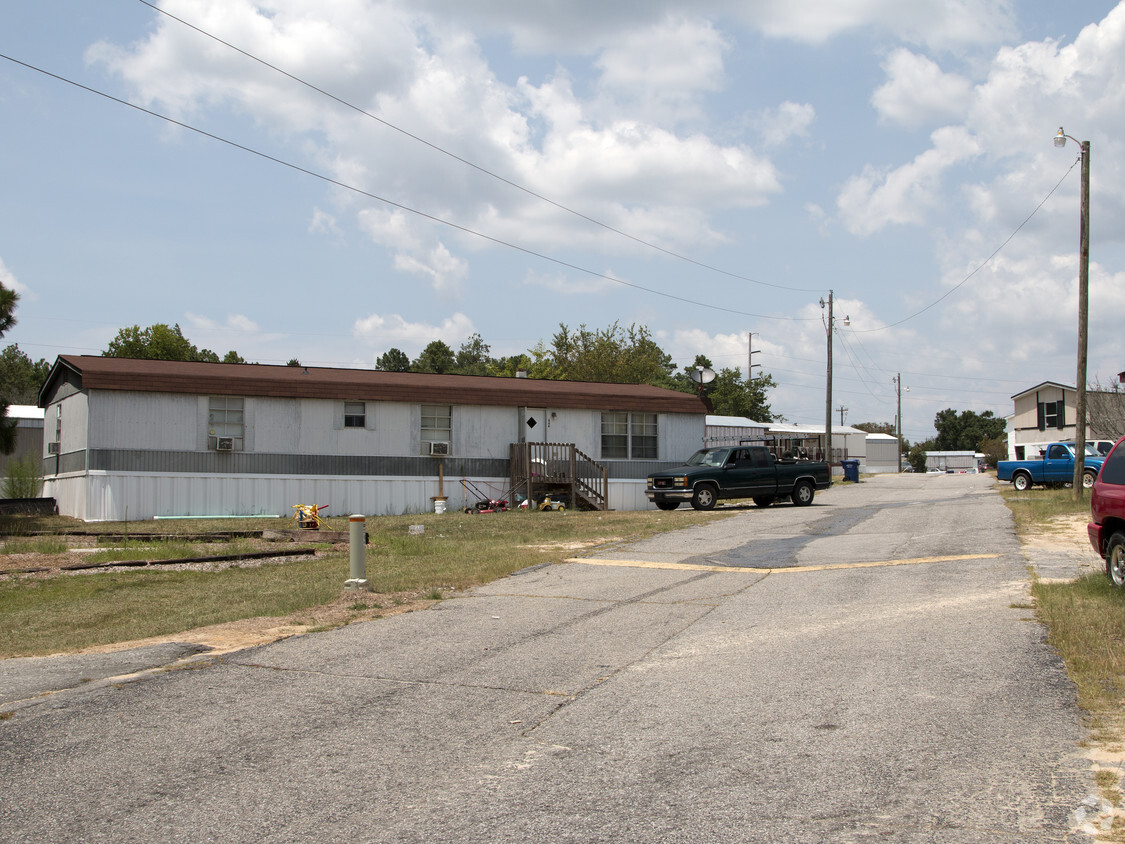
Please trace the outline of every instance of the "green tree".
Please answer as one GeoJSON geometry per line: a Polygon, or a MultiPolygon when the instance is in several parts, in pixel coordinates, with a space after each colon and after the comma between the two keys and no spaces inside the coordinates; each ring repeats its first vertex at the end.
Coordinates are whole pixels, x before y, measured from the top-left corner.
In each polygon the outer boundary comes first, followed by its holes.
{"type": "Polygon", "coordinates": [[[711,399],[715,414],[729,416],[745,417],[754,421],[765,422],[774,421],[772,411],[767,400],[767,390],[777,386],[769,374],[757,377],[746,383],[739,370],[731,368],[723,368],[716,375],[715,380],[708,385],[704,385],[704,394],[711,399]]]}
{"type": "Polygon", "coordinates": [[[518,354],[516,355],[503,357],[491,360],[488,374],[506,377],[516,377],[519,370],[523,370],[531,376],[532,360],[527,354],[518,354]]]}
{"type": "Polygon", "coordinates": [[[937,448],[933,439],[929,439],[920,443],[915,444],[905,451],[909,463],[915,472],[927,472],[926,459],[926,452],[937,450],[947,450],[937,448]]]}
{"type": "Polygon", "coordinates": [[[561,324],[543,361],[551,372],[550,377],[568,380],[613,383],[649,384],[671,388],[675,385],[673,377],[675,366],[670,356],[657,345],[647,327],[632,325],[626,329],[616,322],[607,328],[590,331],[584,324],[572,332],[565,324],[561,324]]]}
{"type": "Polygon", "coordinates": [[[1006,460],[1008,452],[1006,439],[1002,438],[987,438],[980,443],[978,450],[984,454],[987,465],[992,468],[996,468],[997,463],[1002,460],[1006,460]]]}
{"type": "MultiPolygon", "coordinates": [[[[16,442],[16,420],[8,418],[8,408],[11,401],[6,393],[0,392],[0,453],[7,455],[13,453],[16,442]]],[[[0,284],[0,337],[16,324],[15,309],[19,297],[15,290],[7,288],[0,284]]]]}
{"type": "Polygon", "coordinates": [[[246,364],[247,362],[242,356],[232,349],[223,357],[222,361],[223,363],[246,364]]]}
{"type": "Polygon", "coordinates": [[[376,370],[395,372],[405,372],[410,371],[410,361],[408,356],[402,350],[393,347],[376,360],[376,370]]]}
{"type": "Polygon", "coordinates": [[[440,340],[434,340],[427,345],[419,356],[411,365],[411,371],[417,372],[442,374],[452,372],[456,364],[456,358],[454,352],[447,344],[440,340]]]}
{"type": "Polygon", "coordinates": [[[940,451],[979,451],[984,441],[990,439],[999,439],[1005,435],[1006,421],[993,415],[992,411],[986,411],[981,414],[969,410],[959,413],[951,408],[936,413],[934,427],[937,432],[934,449],[940,451]]]}
{"type": "Polygon", "coordinates": [[[45,382],[52,365],[43,359],[33,363],[30,357],[20,350],[17,344],[12,344],[0,351],[0,396],[12,404],[33,405],[37,403],[39,391],[45,382]]]}
{"type": "Polygon", "coordinates": [[[120,330],[104,352],[103,356],[156,360],[220,362],[218,356],[212,351],[205,349],[200,350],[183,335],[179,325],[155,324],[143,329],[136,325],[120,330]]]}
{"type": "Polygon", "coordinates": [[[493,361],[490,357],[490,346],[484,342],[478,333],[474,333],[461,346],[456,355],[455,362],[455,370],[457,374],[472,375],[489,375],[493,361]]]}

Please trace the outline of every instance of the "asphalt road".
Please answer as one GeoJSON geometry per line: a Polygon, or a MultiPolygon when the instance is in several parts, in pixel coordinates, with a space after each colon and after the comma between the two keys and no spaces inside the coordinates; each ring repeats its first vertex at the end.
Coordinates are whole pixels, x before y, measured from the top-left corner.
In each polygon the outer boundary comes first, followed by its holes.
{"type": "MultiPolygon", "coordinates": [[[[1007,512],[985,476],[905,476],[875,478],[818,494],[814,506],[748,509],[716,525],[682,530],[574,562],[532,569],[419,612],[288,640],[167,671],[148,671],[132,682],[99,679],[108,671],[89,661],[68,671],[21,659],[0,663],[0,754],[0,841],[169,842],[768,842],[833,841],[1004,842],[1075,841],[1073,813],[1093,789],[1073,688],[1027,606],[1028,565],[1007,512]],[[88,681],[54,695],[38,693],[76,676],[88,681]]],[[[130,670],[167,661],[169,654],[133,654],[130,670]]]]}

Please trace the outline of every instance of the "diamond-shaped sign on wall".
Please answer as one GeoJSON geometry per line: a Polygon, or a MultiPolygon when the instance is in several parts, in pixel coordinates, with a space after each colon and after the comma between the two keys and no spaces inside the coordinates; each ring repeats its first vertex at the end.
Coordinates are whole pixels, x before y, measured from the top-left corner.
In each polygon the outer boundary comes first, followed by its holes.
{"type": "Polygon", "coordinates": [[[526,422],[526,425],[530,428],[534,428],[537,424],[537,420],[533,417],[529,417],[526,422]]]}

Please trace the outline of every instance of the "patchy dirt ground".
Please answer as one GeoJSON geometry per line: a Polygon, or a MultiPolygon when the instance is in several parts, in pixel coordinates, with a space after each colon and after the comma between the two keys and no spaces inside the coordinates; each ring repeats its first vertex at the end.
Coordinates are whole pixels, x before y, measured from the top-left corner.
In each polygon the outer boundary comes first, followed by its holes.
{"type": "MultiPolygon", "coordinates": [[[[336,600],[324,606],[309,609],[280,618],[254,618],[225,623],[167,635],[88,648],[77,653],[103,653],[168,642],[180,642],[205,645],[212,649],[209,654],[218,655],[309,632],[421,609],[435,602],[413,593],[383,594],[343,592],[336,600]]],[[[48,578],[57,577],[97,576],[99,572],[130,571],[136,567],[108,566],[96,569],[68,570],[62,567],[88,562],[91,552],[99,550],[91,537],[70,537],[68,550],[46,553],[33,550],[34,541],[7,544],[9,552],[0,556],[0,577],[48,578]],[[11,553],[12,548],[18,549],[24,544],[29,550],[11,553]]],[[[243,568],[266,565],[275,565],[309,558],[304,555],[187,563],[160,563],[163,570],[216,571],[236,565],[243,568]]],[[[230,544],[191,542],[198,556],[230,554],[230,544]]],[[[258,540],[243,541],[242,551],[290,550],[292,546],[258,540]]],[[[332,552],[347,553],[347,545],[333,546],[332,552]]]]}
{"type": "Polygon", "coordinates": [[[1086,515],[1072,515],[1054,518],[1036,530],[1022,535],[1021,541],[1025,547],[1058,551],[1089,552],[1092,558],[1097,559],[1090,545],[1086,530],[1086,526],[1089,520],[1086,515]]]}
{"type": "MultiPolygon", "coordinates": [[[[83,653],[102,653],[168,642],[182,642],[209,646],[211,655],[218,655],[305,633],[422,609],[435,602],[411,593],[389,595],[344,591],[334,602],[280,618],[252,618],[156,637],[88,648],[83,653]]],[[[66,571],[62,566],[83,562],[94,549],[92,540],[78,539],[66,553],[10,553],[0,556],[0,578],[17,570],[41,569],[18,577],[96,576],[96,570],[66,571]]],[[[1078,556],[1088,555],[1095,560],[1086,535],[1086,518],[1082,516],[1059,517],[1020,538],[1028,550],[1040,549],[1078,556]]],[[[162,568],[213,571],[234,565],[249,566],[280,564],[300,558],[279,557],[248,560],[163,565],[162,568]]],[[[551,544],[551,548],[574,550],[615,540],[606,538],[593,542],[551,544]]],[[[229,546],[193,543],[201,556],[209,552],[224,553],[229,546]]],[[[253,541],[254,550],[285,548],[274,543],[253,541]]],[[[99,571],[125,571],[126,567],[111,567],[99,571]]]]}

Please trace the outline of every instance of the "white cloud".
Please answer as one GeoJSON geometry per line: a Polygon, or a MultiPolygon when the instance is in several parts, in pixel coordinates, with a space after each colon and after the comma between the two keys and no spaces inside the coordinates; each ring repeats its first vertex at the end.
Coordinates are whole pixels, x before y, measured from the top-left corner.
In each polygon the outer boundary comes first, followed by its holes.
{"type": "Polygon", "coordinates": [[[782,103],[775,109],[766,110],[758,122],[764,145],[768,148],[780,147],[796,137],[803,137],[809,135],[809,129],[816,117],[815,108],[809,104],[801,104],[787,101],[782,103]]]}
{"type": "Polygon", "coordinates": [[[972,83],[967,78],[954,74],[943,73],[940,67],[928,57],[900,48],[892,52],[883,66],[889,80],[873,93],[872,102],[879,114],[880,120],[910,128],[917,128],[928,123],[948,122],[952,118],[962,118],[972,96],[972,83]]]}
{"type": "Polygon", "coordinates": [[[563,3],[528,3],[515,0],[415,0],[416,4],[439,17],[455,17],[468,20],[485,31],[510,35],[521,52],[593,53],[619,39],[623,32],[653,24],[669,16],[692,15],[709,19],[732,17],[740,20],[745,26],[774,38],[816,43],[862,28],[873,28],[909,42],[942,48],[995,43],[1015,32],[1013,3],[1008,0],[930,0],[924,3],[905,3],[900,0],[806,0],[800,3],[784,0],[660,0],[607,3],[596,0],[573,0],[563,3]]]}
{"type": "Polygon", "coordinates": [[[723,55],[728,46],[724,37],[709,21],[679,17],[665,20],[653,26],[632,29],[602,51],[594,63],[601,72],[599,84],[603,92],[612,97],[612,103],[602,106],[602,110],[620,113],[623,105],[650,119],[676,119],[699,114],[697,96],[702,92],[718,91],[725,82],[723,55]]]}
{"type": "Polygon", "coordinates": [[[399,348],[411,356],[416,356],[432,341],[441,340],[455,350],[476,331],[472,320],[464,314],[458,312],[447,318],[439,325],[407,322],[401,315],[393,314],[385,316],[375,313],[355,321],[352,332],[355,338],[366,345],[375,348],[380,355],[391,348],[399,348]]]}
{"type": "MultiPolygon", "coordinates": [[[[628,37],[617,38],[595,59],[602,75],[584,99],[574,93],[564,70],[538,86],[522,80],[510,85],[499,80],[464,22],[480,13],[482,3],[438,19],[401,4],[350,0],[326,5],[315,0],[275,0],[267,12],[248,0],[171,0],[167,9],[226,40],[369,110],[388,121],[541,194],[645,239],[660,239],[673,247],[721,242],[711,218],[724,208],[760,206],[781,189],[774,164],[746,145],[718,143],[702,131],[677,131],[663,123],[694,112],[696,95],[716,91],[724,84],[722,58],[726,40],[715,26],[692,12],[656,16],[648,28],[631,26],[628,37]]],[[[619,251],[635,250],[634,244],[490,178],[293,82],[166,18],[158,17],[152,34],[128,48],[101,43],[88,56],[125,80],[140,102],[182,114],[222,114],[225,108],[254,118],[338,180],[466,228],[537,250],[584,244],[619,251]]],[[[329,231],[352,218],[375,242],[393,247],[398,270],[427,278],[439,292],[455,292],[469,273],[464,251],[492,248],[486,241],[441,231],[430,221],[336,191],[332,213],[313,211],[313,231],[329,231]]],[[[806,130],[810,107],[784,104],[776,114],[778,136],[806,130]]]]}
{"type": "Polygon", "coordinates": [[[935,131],[931,136],[933,147],[919,155],[910,163],[891,170],[881,170],[868,166],[863,173],[848,180],[836,200],[842,224],[853,234],[869,235],[889,225],[920,224],[926,221],[929,213],[941,203],[941,178],[948,168],[978,156],[982,150],[980,142],[962,127],[948,127],[935,131]]]}
{"type": "Polygon", "coordinates": [[[22,297],[28,297],[30,293],[29,288],[20,282],[15,275],[4,263],[2,258],[0,258],[0,284],[9,290],[13,290],[22,297]]]}

